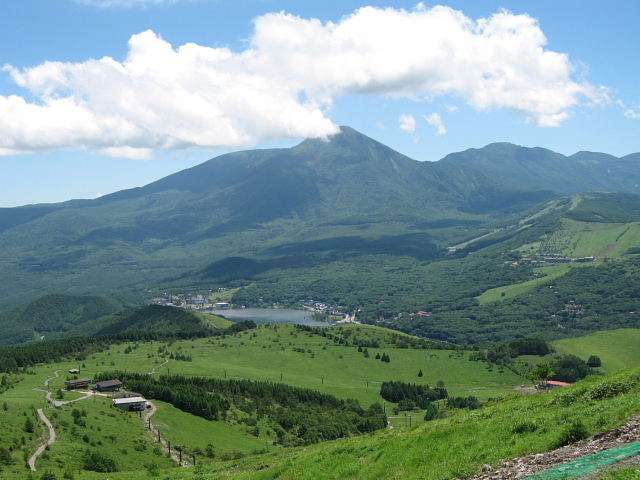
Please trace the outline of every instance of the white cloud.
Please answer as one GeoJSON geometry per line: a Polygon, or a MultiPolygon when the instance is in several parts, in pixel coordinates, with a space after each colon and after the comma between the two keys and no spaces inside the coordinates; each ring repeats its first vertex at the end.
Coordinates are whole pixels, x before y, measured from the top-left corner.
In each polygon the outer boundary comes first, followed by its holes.
{"type": "Polygon", "coordinates": [[[15,81],[37,100],[31,104],[20,96],[0,97],[0,154],[30,152],[69,148],[86,148],[134,158],[147,158],[154,149],[239,147],[281,138],[324,137],[338,132],[329,115],[335,96],[374,95],[420,100],[452,95],[478,110],[503,108],[525,116],[528,123],[539,126],[558,126],[569,117],[572,106],[607,102],[602,89],[572,78],[572,67],[567,55],[545,50],[546,39],[537,22],[529,16],[501,12],[476,22],[449,7],[426,8],[421,4],[412,11],[365,7],[333,24],[282,13],[267,14],[257,18],[249,47],[241,52],[190,44],[175,48],[150,30],[131,37],[128,56],[121,62],[108,57],[77,63],[48,62],[21,70],[5,65],[15,81]]]}
{"type": "Polygon", "coordinates": [[[413,115],[407,114],[402,114],[399,119],[400,125],[400,129],[407,133],[414,133],[416,129],[416,121],[413,115]]]}
{"type": "Polygon", "coordinates": [[[430,115],[424,115],[425,120],[432,126],[436,127],[437,131],[436,130],[436,135],[443,136],[447,134],[447,130],[439,113],[434,113],[430,115]]]}
{"type": "Polygon", "coordinates": [[[622,100],[619,99],[615,101],[618,105],[624,109],[624,115],[626,118],[635,119],[639,119],[640,117],[640,112],[638,112],[638,110],[628,107],[622,100]]]}

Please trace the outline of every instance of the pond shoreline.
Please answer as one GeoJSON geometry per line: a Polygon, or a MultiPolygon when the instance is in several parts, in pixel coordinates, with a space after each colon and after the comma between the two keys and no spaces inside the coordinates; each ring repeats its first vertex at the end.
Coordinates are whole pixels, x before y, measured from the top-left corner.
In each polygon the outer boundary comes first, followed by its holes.
{"type": "Polygon", "coordinates": [[[319,321],[313,319],[314,312],[307,310],[300,310],[284,308],[236,308],[234,309],[214,309],[202,310],[202,312],[221,316],[229,320],[234,321],[252,320],[258,323],[280,323],[297,324],[313,326],[329,326],[333,324],[319,321]]]}

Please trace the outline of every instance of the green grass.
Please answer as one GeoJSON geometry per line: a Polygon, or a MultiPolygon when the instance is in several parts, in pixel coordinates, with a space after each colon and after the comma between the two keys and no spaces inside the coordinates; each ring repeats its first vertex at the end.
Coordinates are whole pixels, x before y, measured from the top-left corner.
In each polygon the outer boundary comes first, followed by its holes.
{"type": "MultiPolygon", "coordinates": [[[[293,325],[260,325],[257,329],[230,336],[170,342],[144,342],[113,345],[105,351],[91,354],[82,360],[73,360],[36,366],[17,376],[7,376],[12,387],[0,396],[0,416],[5,403],[7,420],[0,425],[0,446],[14,445],[14,464],[3,471],[16,473],[24,470],[24,450],[29,457],[44,440],[37,440],[43,426],[34,411],[39,407],[56,414],[53,423],[60,438],[37,463],[38,470],[63,471],[70,463],[64,464],[62,459],[89,448],[113,451],[115,443],[118,463],[123,470],[144,469],[145,464],[167,465],[168,460],[153,453],[155,442],[136,415],[115,410],[106,397],[94,396],[52,410],[43,393],[33,388],[49,389],[56,399],[56,390],[65,388],[64,381],[73,377],[68,369],[79,368],[81,377],[93,378],[99,372],[122,370],[144,373],[152,372],[271,381],[314,389],[343,398],[355,398],[365,407],[382,400],[379,394],[381,382],[387,380],[434,384],[440,380],[445,382],[451,396],[472,395],[485,399],[507,394],[523,380],[509,371],[489,370],[484,363],[468,361],[468,353],[442,350],[420,350],[393,348],[389,342],[392,332],[378,327],[350,325],[341,328],[348,336],[381,343],[381,348],[369,348],[368,359],[353,346],[339,346],[325,337],[297,330],[293,325]],[[70,412],[75,408],[86,410],[91,427],[74,427],[70,412]],[[31,415],[37,427],[33,435],[17,433],[24,427],[25,415],[31,415]],[[192,362],[169,360],[167,352],[192,356],[192,362]],[[375,359],[376,353],[387,353],[391,359],[390,364],[375,359]],[[59,371],[59,378],[54,378],[54,371],[59,371]],[[43,384],[50,377],[48,388],[43,384]],[[421,369],[424,377],[417,377],[421,369]]],[[[267,449],[273,450],[273,435],[263,424],[258,437],[251,435],[247,426],[234,420],[233,411],[228,422],[209,422],[178,410],[170,405],[157,402],[159,409],[154,420],[159,424],[163,436],[194,449],[204,450],[209,443],[220,456],[242,456],[267,449]]],[[[408,428],[408,419],[401,417],[390,421],[396,429],[408,428]]],[[[85,393],[64,391],[64,401],[80,399],[85,393]]],[[[422,414],[416,412],[411,419],[412,426],[422,422],[422,414]]],[[[391,415],[393,404],[384,404],[391,415]]]]}
{"type": "Polygon", "coordinates": [[[623,255],[630,247],[637,247],[640,237],[640,226],[639,222],[627,223],[607,223],[585,222],[566,219],[562,221],[564,228],[556,231],[545,240],[540,247],[546,254],[555,253],[562,255],[578,257],[584,256],[609,257],[617,257],[623,255]]]}
{"type": "Polygon", "coordinates": [[[572,353],[584,359],[588,359],[592,355],[597,355],[602,361],[602,370],[612,372],[624,368],[640,365],[640,350],[638,346],[640,342],[640,329],[620,329],[611,331],[603,331],[577,338],[557,340],[552,343],[557,351],[562,354],[572,353]]]}
{"type": "MultiPolygon", "coordinates": [[[[244,454],[250,454],[255,451],[261,451],[267,449],[267,440],[258,438],[248,434],[241,428],[234,427],[224,422],[212,422],[180,410],[165,402],[153,401],[159,409],[153,418],[153,422],[159,429],[162,436],[170,441],[172,445],[187,445],[191,451],[198,448],[204,452],[208,444],[212,445],[217,455],[227,453],[240,452],[244,454]]],[[[278,449],[270,443],[269,449],[278,449]]]]}
{"type": "Polygon", "coordinates": [[[154,453],[155,444],[145,428],[143,420],[136,415],[114,408],[109,398],[98,395],[91,399],[45,410],[45,413],[55,427],[58,439],[51,446],[45,457],[41,457],[36,464],[39,471],[64,469],[68,467],[81,468],[81,456],[78,452],[87,450],[98,451],[113,458],[116,462],[119,469],[124,471],[144,470],[145,465],[153,463],[164,469],[175,467],[175,464],[159,451],[154,453]],[[75,424],[71,413],[74,409],[87,414],[82,417],[82,425],[75,424]]]}
{"type": "MultiPolygon", "coordinates": [[[[208,480],[230,478],[246,480],[289,479],[369,479],[392,478],[434,480],[439,479],[452,479],[478,473],[485,463],[498,467],[505,459],[544,452],[557,447],[566,430],[579,418],[588,435],[619,426],[631,415],[640,412],[640,369],[634,369],[611,377],[587,380],[555,392],[525,396],[513,395],[503,401],[476,411],[463,411],[444,419],[419,424],[410,428],[394,428],[361,437],[350,438],[301,448],[289,449],[227,462],[203,461],[198,467],[172,470],[164,474],[164,478],[177,480],[198,478],[208,480]],[[614,385],[627,393],[615,393],[614,385]]],[[[146,473],[132,473],[128,478],[132,480],[148,478],[146,473]]],[[[117,480],[120,476],[110,475],[99,477],[117,480]]]]}
{"type": "MultiPolygon", "coordinates": [[[[35,417],[36,407],[57,415],[53,420],[60,438],[37,463],[39,474],[48,469],[60,475],[87,447],[114,454],[121,469],[128,471],[106,475],[82,473],[82,478],[135,480],[148,477],[147,466],[172,467],[166,456],[153,453],[158,440],[150,438],[143,422],[135,414],[117,411],[105,397],[92,397],[58,408],[50,408],[43,392],[33,391],[57,370],[61,370],[60,378],[50,381],[52,392],[63,386],[70,368],[82,368],[81,376],[91,378],[98,372],[119,369],[130,371],[169,373],[272,381],[310,388],[345,398],[356,398],[364,406],[380,401],[379,382],[390,380],[434,384],[442,379],[451,397],[474,395],[483,400],[502,397],[508,400],[475,412],[464,412],[435,422],[424,422],[422,412],[411,413],[411,421],[402,413],[393,416],[393,404],[384,403],[392,428],[380,433],[293,450],[276,447],[264,424],[257,438],[230,412],[228,422],[209,422],[160,402],[154,420],[160,427],[161,435],[175,444],[187,445],[192,451],[212,445],[218,458],[213,461],[202,456],[201,478],[221,478],[229,473],[238,478],[385,478],[396,475],[402,478],[447,478],[470,473],[485,463],[497,462],[502,458],[545,451],[573,415],[588,415],[590,432],[623,421],[627,415],[640,410],[640,400],[619,398],[620,405],[613,407],[590,403],[550,407],[553,396],[544,394],[521,398],[512,388],[526,382],[509,370],[489,369],[484,362],[469,362],[467,352],[390,348],[388,331],[377,327],[345,326],[342,331],[352,331],[349,338],[378,339],[383,347],[369,349],[368,359],[355,347],[338,346],[326,338],[297,330],[293,325],[262,325],[255,329],[231,336],[170,342],[124,343],[81,360],[35,366],[30,372],[7,378],[14,386],[0,396],[0,446],[14,446],[14,465],[4,467],[3,478],[19,478],[26,473],[23,450],[30,456],[43,441],[38,439],[43,425],[35,417]],[[513,435],[513,418],[524,418],[535,426],[536,435],[513,435]],[[74,426],[71,412],[75,408],[87,411],[87,427],[74,426]],[[167,364],[159,350],[193,356],[192,362],[170,360],[167,364]],[[36,433],[29,435],[22,431],[27,414],[37,422],[36,433]],[[377,352],[389,354],[390,364],[374,359],[377,352]],[[221,463],[220,458],[236,457],[233,464],[221,463]],[[250,455],[269,448],[269,455],[250,455]],[[123,353],[131,345],[132,353],[123,353]]],[[[610,332],[556,343],[557,350],[585,357],[595,354],[602,358],[605,370],[612,371],[617,364],[639,363],[634,353],[640,331],[610,332]]],[[[193,478],[195,470],[173,468],[162,472],[163,478],[193,478]]],[[[82,393],[66,391],[64,401],[80,397],[82,393]]]]}
{"type": "MultiPolygon", "coordinates": [[[[560,265],[542,267],[535,270],[544,275],[529,281],[518,284],[503,286],[488,290],[484,292],[476,298],[483,305],[488,303],[510,299],[527,292],[539,285],[551,282],[569,271],[570,265],[566,264],[558,264],[560,265]]],[[[582,264],[572,264],[573,268],[582,264]]]]}
{"type": "MultiPolygon", "coordinates": [[[[617,223],[591,223],[565,219],[563,222],[564,228],[557,231],[543,241],[525,245],[516,250],[524,257],[532,255],[541,257],[556,255],[575,257],[595,256],[598,261],[604,257],[618,257],[624,255],[631,247],[637,247],[640,243],[640,224],[636,223],[621,224],[617,223]]],[[[476,297],[481,305],[493,302],[510,299],[528,292],[536,286],[550,282],[560,277],[573,268],[590,265],[595,263],[572,263],[568,264],[548,265],[535,270],[543,276],[523,283],[503,286],[488,290],[476,297]]]]}
{"type": "MultiPolygon", "coordinates": [[[[356,398],[365,407],[382,400],[379,395],[379,383],[388,380],[396,380],[433,385],[443,380],[452,396],[468,395],[471,388],[479,398],[487,398],[509,393],[515,386],[522,383],[522,378],[507,369],[501,373],[497,367],[490,372],[484,363],[469,362],[467,352],[454,353],[444,350],[420,350],[393,348],[368,349],[370,357],[366,358],[354,347],[337,346],[323,337],[297,332],[293,325],[279,325],[271,327],[261,326],[256,330],[246,331],[234,337],[201,339],[176,343],[170,350],[193,356],[193,362],[172,361],[158,368],[159,373],[210,376],[279,382],[316,390],[343,398],[356,398]],[[387,363],[374,359],[377,352],[389,354],[391,362],[387,363]],[[418,377],[419,370],[423,371],[423,377],[418,377]],[[293,348],[305,350],[301,354],[293,348]]],[[[115,368],[144,372],[147,367],[135,367],[149,361],[150,348],[142,345],[116,363],[115,368]]],[[[377,331],[371,327],[359,327],[358,331],[377,331]]]]}

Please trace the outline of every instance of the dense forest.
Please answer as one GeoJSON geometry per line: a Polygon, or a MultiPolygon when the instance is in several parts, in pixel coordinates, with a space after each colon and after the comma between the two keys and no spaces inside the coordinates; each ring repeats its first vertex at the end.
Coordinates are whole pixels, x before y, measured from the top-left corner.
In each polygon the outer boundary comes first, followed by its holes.
{"type": "Polygon", "coordinates": [[[525,294],[513,298],[480,305],[476,297],[486,291],[500,286],[517,284],[540,277],[531,265],[511,265],[521,257],[513,254],[501,255],[491,252],[479,252],[464,258],[452,259],[421,265],[394,266],[383,276],[376,275],[376,269],[362,261],[345,262],[337,266],[331,277],[310,279],[306,282],[283,278],[276,283],[256,283],[237,291],[233,301],[240,305],[260,306],[270,302],[295,307],[308,298],[339,306],[344,312],[356,312],[357,319],[364,323],[381,325],[421,337],[460,344],[468,343],[503,342],[523,337],[536,336],[552,339],[578,336],[601,330],[639,326],[640,258],[632,256],[602,264],[570,268],[568,273],[552,282],[538,286],[525,294]],[[429,316],[415,314],[425,310],[429,316]]]}

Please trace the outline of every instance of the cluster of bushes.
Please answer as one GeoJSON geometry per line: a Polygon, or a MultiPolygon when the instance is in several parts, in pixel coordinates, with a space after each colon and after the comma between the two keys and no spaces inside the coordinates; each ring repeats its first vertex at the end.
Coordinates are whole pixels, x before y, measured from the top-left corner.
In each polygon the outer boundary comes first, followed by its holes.
{"type": "MultiPolygon", "coordinates": [[[[587,364],[587,362],[574,355],[566,355],[552,363],[552,367],[554,374],[550,379],[569,383],[574,383],[588,376],[597,372],[587,364]]],[[[591,362],[593,364],[601,363],[594,359],[598,358],[592,355],[591,362]]]]}
{"type": "Polygon", "coordinates": [[[416,408],[426,409],[431,402],[447,398],[448,394],[446,388],[442,387],[431,387],[424,385],[411,384],[399,381],[386,381],[382,383],[380,394],[384,400],[394,403],[398,403],[400,410],[405,409],[416,408]],[[401,402],[403,407],[412,406],[409,408],[400,408],[401,402]]]}

